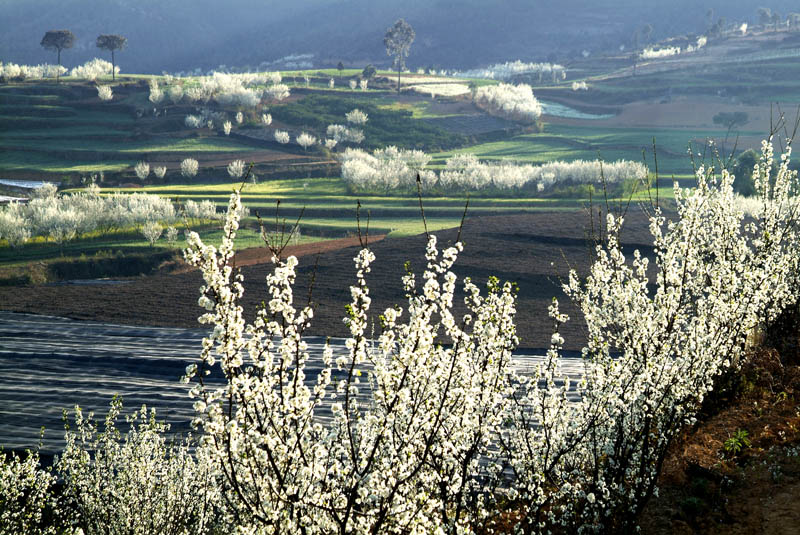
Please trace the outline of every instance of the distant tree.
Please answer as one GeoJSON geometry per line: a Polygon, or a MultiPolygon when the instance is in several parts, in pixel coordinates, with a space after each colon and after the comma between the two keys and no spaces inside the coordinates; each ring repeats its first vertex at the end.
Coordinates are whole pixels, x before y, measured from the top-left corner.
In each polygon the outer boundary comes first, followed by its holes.
{"type": "Polygon", "coordinates": [[[708,30],[712,27],[713,23],[714,10],[713,8],[709,8],[706,13],[707,29],[708,30]]]}
{"type": "Polygon", "coordinates": [[[340,73],[344,70],[344,65],[340,60],[337,65],[337,69],[338,69],[340,73]]]}
{"type": "Polygon", "coordinates": [[[97,37],[96,44],[97,47],[111,52],[112,62],[112,80],[115,80],[115,50],[123,50],[127,44],[127,38],[120,35],[112,34],[102,34],[97,37]]]}
{"type": "Polygon", "coordinates": [[[795,29],[799,27],[800,27],[800,13],[799,13],[792,12],[787,14],[787,21],[788,25],[795,29]]]}
{"type": "Polygon", "coordinates": [[[307,151],[307,149],[315,144],[317,140],[316,137],[305,132],[302,132],[296,139],[297,143],[304,148],[304,151],[307,151]]]}
{"type": "Polygon", "coordinates": [[[636,69],[639,57],[639,50],[640,42],[642,35],[642,28],[636,28],[633,33],[631,39],[632,48],[633,70],[633,75],[636,76],[636,69]]]}
{"type": "Polygon", "coordinates": [[[363,69],[362,73],[362,77],[366,79],[371,79],[376,76],[377,71],[373,64],[369,64],[363,69]]]}
{"type": "Polygon", "coordinates": [[[400,76],[402,71],[405,67],[405,59],[409,54],[411,45],[415,38],[415,33],[412,27],[403,19],[398,19],[392,27],[388,28],[384,39],[387,55],[394,56],[393,65],[397,69],[398,75],[397,91],[400,92],[400,76]]]}
{"type": "Polygon", "coordinates": [[[708,31],[708,37],[717,37],[721,35],[723,30],[725,26],[726,20],[724,17],[720,17],[715,24],[711,26],[711,27],[708,31]]]}
{"type": "Polygon", "coordinates": [[[749,120],[748,114],[746,112],[738,111],[736,112],[721,112],[716,114],[712,119],[714,124],[715,124],[727,127],[729,131],[740,126],[747,124],[749,120]]]}
{"type": "Polygon", "coordinates": [[[761,24],[765,27],[772,22],[772,12],[770,8],[766,7],[760,7],[756,10],[758,15],[760,24],[761,24]]]}
{"type": "MultiPolygon", "coordinates": [[[[46,32],[40,43],[46,50],[53,51],[57,51],[57,60],[59,67],[61,64],[60,56],[62,50],[68,49],[73,47],[75,42],[75,36],[70,30],[51,30],[46,32]]],[[[59,75],[57,72],[57,84],[59,81],[59,75]]]]}
{"type": "Polygon", "coordinates": [[[777,31],[780,24],[782,20],[782,18],[778,12],[773,12],[772,15],[772,19],[771,21],[774,25],[774,30],[777,31]]]}

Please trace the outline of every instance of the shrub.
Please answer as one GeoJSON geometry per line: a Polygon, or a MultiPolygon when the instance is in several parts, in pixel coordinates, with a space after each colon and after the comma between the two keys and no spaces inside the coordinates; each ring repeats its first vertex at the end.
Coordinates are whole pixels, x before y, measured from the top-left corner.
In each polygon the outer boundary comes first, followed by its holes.
{"type": "Polygon", "coordinates": [[[112,88],[109,86],[97,86],[98,97],[103,101],[108,101],[112,100],[113,96],[112,88]]]}
{"type": "Polygon", "coordinates": [[[197,160],[190,158],[185,158],[181,163],[180,167],[182,176],[189,178],[196,176],[198,172],[199,168],[199,164],[197,160]]]}
{"type": "Polygon", "coordinates": [[[57,478],[48,470],[41,469],[38,452],[28,450],[22,458],[17,453],[6,453],[0,449],[0,534],[54,535],[58,532],[52,527],[48,527],[44,521],[45,511],[54,505],[53,488],[57,478]]]}
{"type": "Polygon", "coordinates": [[[147,412],[146,406],[126,419],[131,429],[123,435],[116,426],[122,407],[121,401],[115,398],[105,419],[103,431],[99,432],[91,413],[85,418],[79,407],[75,408],[75,429],[67,426],[65,451],[56,461],[56,469],[64,480],[64,499],[69,506],[65,512],[72,524],[79,527],[87,534],[95,533],[145,535],[208,532],[217,521],[215,517],[216,492],[207,465],[195,460],[190,451],[192,442],[170,443],[165,435],[168,425],[157,422],[154,411],[147,412]]]}

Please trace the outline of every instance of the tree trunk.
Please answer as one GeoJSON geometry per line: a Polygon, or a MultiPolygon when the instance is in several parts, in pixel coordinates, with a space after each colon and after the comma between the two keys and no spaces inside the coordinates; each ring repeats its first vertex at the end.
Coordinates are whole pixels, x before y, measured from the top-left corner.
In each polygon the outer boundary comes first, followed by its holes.
{"type": "Polygon", "coordinates": [[[398,95],[400,92],[400,81],[401,71],[401,67],[398,66],[398,74],[397,89],[398,95]]]}
{"type": "Polygon", "coordinates": [[[116,80],[115,79],[115,52],[112,48],[111,53],[112,51],[112,81],[116,80]]]}
{"type": "MultiPolygon", "coordinates": [[[[60,75],[60,65],[61,67],[60,56],[61,50],[59,47],[57,50],[57,62],[59,67],[57,70],[57,84],[59,83],[60,75]]],[[[63,257],[63,252],[62,255],[63,257]]]]}

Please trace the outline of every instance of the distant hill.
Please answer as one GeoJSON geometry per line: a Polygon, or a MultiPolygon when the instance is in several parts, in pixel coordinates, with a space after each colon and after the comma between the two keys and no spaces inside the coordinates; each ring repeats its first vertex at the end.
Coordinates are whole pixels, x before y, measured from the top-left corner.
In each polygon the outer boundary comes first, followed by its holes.
{"type": "MultiPolygon", "coordinates": [[[[700,7],[695,0],[676,0],[670,3],[638,0],[538,0],[227,0],[0,0],[0,61],[32,64],[54,61],[54,55],[38,46],[45,30],[68,28],[78,37],[75,47],[63,54],[64,65],[72,66],[105,53],[94,46],[99,33],[118,33],[128,37],[128,49],[117,56],[123,72],[153,72],[214,68],[223,65],[257,67],[262,61],[281,69],[284,64],[273,62],[287,56],[311,53],[313,66],[332,66],[340,61],[353,66],[390,64],[382,45],[384,30],[398,18],[406,18],[418,33],[408,63],[413,67],[464,68],[513,59],[568,61],[585,50],[594,53],[613,50],[630,41],[633,29],[647,22],[654,26],[653,39],[689,32],[700,33],[707,27],[707,10],[713,7],[715,18],[722,16],[729,21],[755,20],[758,3],[750,0],[709,0],[700,7]]],[[[791,1],[777,0],[768,4],[782,14],[791,9],[791,1]]]]}

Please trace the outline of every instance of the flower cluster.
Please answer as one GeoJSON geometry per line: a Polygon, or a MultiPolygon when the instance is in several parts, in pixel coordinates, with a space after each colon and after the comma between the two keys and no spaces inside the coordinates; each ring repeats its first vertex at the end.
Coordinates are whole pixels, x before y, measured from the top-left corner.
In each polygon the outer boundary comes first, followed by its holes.
{"type": "Polygon", "coordinates": [[[327,138],[335,141],[338,143],[347,143],[360,144],[364,139],[364,134],[362,130],[356,128],[352,128],[338,124],[332,124],[327,126],[326,133],[327,138]]]}
{"type": "Polygon", "coordinates": [[[347,122],[356,125],[364,125],[368,120],[368,114],[356,108],[346,114],[347,122]]]}
{"type": "MultiPolygon", "coordinates": [[[[70,70],[70,76],[83,79],[90,81],[94,81],[101,76],[110,75],[112,71],[112,63],[99,58],[95,58],[87,62],[70,70]]],[[[119,75],[120,71],[119,67],[114,67],[114,73],[119,75]]]]}
{"type": "Polygon", "coordinates": [[[706,46],[708,37],[702,36],[699,37],[694,45],[688,45],[684,50],[677,46],[668,46],[657,49],[651,47],[644,49],[640,55],[641,59],[655,59],[673,56],[683,53],[692,53],[706,46]]]}
{"type": "Polygon", "coordinates": [[[426,184],[434,173],[423,169],[430,159],[429,155],[421,151],[399,149],[393,146],[383,149],[376,150],[371,154],[363,150],[349,148],[340,154],[342,178],[349,189],[353,191],[380,191],[407,190],[415,188],[417,172],[426,175],[426,184]]]}
{"type": "Polygon", "coordinates": [[[501,83],[497,85],[483,86],[477,89],[474,95],[474,101],[476,105],[492,115],[520,122],[533,123],[537,121],[542,113],[542,106],[534,96],[531,87],[525,84],[514,85],[501,83]]]}
{"type": "Polygon", "coordinates": [[[223,106],[240,106],[246,108],[256,108],[264,98],[274,101],[279,101],[288,97],[290,93],[287,85],[281,83],[281,74],[272,72],[233,74],[217,72],[212,72],[209,76],[205,76],[173,83],[168,91],[170,98],[176,104],[182,99],[195,103],[207,103],[212,100],[223,106]]]}
{"type": "Polygon", "coordinates": [[[470,89],[468,85],[456,83],[440,83],[438,84],[421,84],[409,86],[409,89],[422,94],[428,94],[432,97],[440,96],[449,97],[455,97],[461,95],[470,94],[470,89]]]}
{"type": "Polygon", "coordinates": [[[74,430],[67,423],[66,445],[54,468],[64,481],[61,512],[64,523],[81,529],[83,533],[129,533],[139,535],[179,533],[184,534],[209,532],[217,520],[214,513],[218,497],[208,468],[197,462],[190,452],[191,438],[183,443],[170,443],[165,433],[169,427],[156,421],[154,411],[147,412],[146,406],[126,419],[130,430],[123,436],[116,426],[122,406],[120,399],[115,399],[105,419],[103,430],[99,432],[91,413],[86,418],[79,407],[75,408],[74,430]]]}
{"type": "Polygon", "coordinates": [[[556,526],[569,531],[634,530],[639,512],[656,490],[656,480],[667,449],[683,427],[693,422],[698,408],[721,372],[738,365],[748,333],[798,297],[797,199],[790,194],[796,181],[785,154],[776,176],[771,178],[772,147],[767,143],[754,174],[764,205],[756,220],[743,227],[742,212],[735,207],[731,176],[699,169],[696,190],[675,189],[678,219],[669,222],[656,210],[649,223],[655,245],[652,259],[637,252],[627,259],[617,238],[623,220],[608,216],[609,238],[598,246],[589,277],[582,282],[573,271],[563,289],[579,306],[589,329],[581,381],[564,378],[559,364],[562,339],[557,327],[568,319],[554,303],[549,312],[556,326],[546,360],[528,377],[518,377],[510,368],[510,350],[515,346],[513,290],[491,279],[486,298],[467,279],[464,290],[470,314],[456,321],[451,310],[456,279],[450,270],[461,244],[439,253],[434,236],[429,240],[421,289],[410,271],[403,280],[409,298],[407,310],[390,308],[381,315],[382,334],[373,343],[365,336],[370,300],[366,279],[375,256],[366,248],[355,257],[357,275],[345,321],[350,330],[346,354],[335,358],[328,346],[320,375],[306,378],[307,349],[301,335],[313,316],[310,309],[295,309],[291,291],[297,260],[278,261],[267,282],[271,298],[251,325],[242,319],[240,278],[230,267],[239,198],[232,195],[223,243],[218,251],[193,236],[185,257],[205,274],[200,303],[208,311],[200,320],[216,327],[205,343],[201,363],[188,369],[187,378],[194,381],[198,424],[205,430],[203,456],[223,473],[231,514],[255,530],[279,525],[288,532],[393,532],[436,531],[467,533],[495,514],[498,495],[526,505],[517,521],[521,529],[543,533],[556,526]],[[214,371],[226,378],[222,386],[205,378],[214,371]],[[330,423],[323,425],[318,417],[330,410],[330,423]],[[446,347],[435,343],[441,336],[452,342],[446,347]]]}
{"type": "Polygon", "coordinates": [[[34,451],[27,451],[23,459],[15,453],[7,454],[0,449],[0,533],[9,534],[14,533],[36,535],[55,535],[56,530],[43,524],[43,515],[46,508],[52,505],[52,488],[56,482],[56,477],[49,472],[40,468],[39,455],[34,451]]]}
{"type": "Polygon", "coordinates": [[[245,162],[242,160],[235,160],[228,164],[227,171],[230,177],[236,179],[241,178],[244,174],[246,166],[245,162]]]}
{"type": "MultiPolygon", "coordinates": [[[[798,237],[796,216],[799,200],[790,193],[796,185],[796,174],[788,169],[789,153],[784,154],[776,175],[771,177],[772,147],[766,141],[754,173],[763,204],[755,220],[745,224],[733,198],[732,177],[724,170],[720,177],[701,167],[697,174],[697,188],[689,190],[675,186],[678,219],[668,222],[657,209],[650,222],[655,251],[651,259],[637,251],[627,260],[617,237],[623,221],[609,216],[610,239],[596,249],[597,257],[585,282],[573,272],[563,290],[578,304],[587,324],[588,341],[583,353],[585,367],[582,381],[572,386],[567,378],[558,384],[557,354],[562,338],[555,334],[548,366],[539,373],[538,385],[517,398],[516,424],[509,426],[505,442],[515,477],[511,484],[512,497],[532,504],[524,522],[532,531],[543,524],[559,524],[571,530],[622,532],[634,530],[639,512],[656,490],[657,477],[667,450],[681,430],[695,420],[698,408],[721,372],[738,367],[748,334],[773,318],[784,306],[798,300],[798,237]],[[576,385],[581,397],[571,403],[565,403],[570,387],[576,385]],[[523,425],[534,421],[540,424],[537,428],[523,425]]],[[[555,309],[553,315],[559,323],[565,320],[555,309]]]]}
{"type": "Polygon", "coordinates": [[[366,280],[375,255],[363,248],[354,259],[357,274],[345,320],[350,332],[345,353],[335,358],[330,345],[323,353],[323,370],[315,377],[307,377],[308,347],[302,336],[313,317],[311,308],[295,308],[292,291],[297,260],[273,258],[275,269],[267,278],[269,300],[249,325],[243,318],[241,277],[231,267],[240,200],[237,192],[231,196],[220,249],[204,244],[194,232],[189,237],[185,260],[201,269],[205,281],[198,304],[207,310],[200,322],[215,325],[212,334],[204,340],[201,361],[187,368],[186,380],[193,382],[197,425],[205,431],[197,455],[222,475],[222,491],[227,512],[245,532],[266,533],[419,533],[436,531],[469,532],[489,495],[482,483],[494,473],[479,461],[496,448],[508,393],[511,353],[516,343],[513,320],[515,310],[513,286],[490,281],[488,295],[482,296],[475,285],[465,280],[466,303],[471,315],[457,320],[451,313],[457,280],[451,269],[461,248],[460,242],[440,252],[435,237],[430,238],[426,252],[427,266],[419,287],[415,275],[408,272],[403,281],[408,297],[408,310],[389,308],[381,315],[383,332],[374,343],[367,338],[370,298],[366,280]],[[437,343],[441,336],[453,341],[449,348],[437,343]],[[318,417],[330,413],[329,424],[323,426],[318,417]],[[212,381],[218,373],[225,381],[212,381]]]}
{"type": "Polygon", "coordinates": [[[296,137],[296,142],[306,150],[317,142],[317,138],[314,136],[305,132],[303,132],[296,137]]]}
{"type": "Polygon", "coordinates": [[[109,101],[113,99],[113,94],[111,86],[104,85],[98,85],[97,87],[98,97],[103,101],[109,101]]]}
{"type": "Polygon", "coordinates": [[[181,173],[183,177],[190,178],[196,176],[198,172],[199,168],[199,162],[192,158],[187,158],[181,161],[180,167],[181,173]]]}

